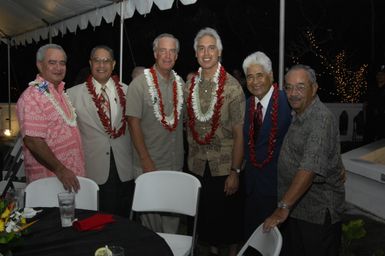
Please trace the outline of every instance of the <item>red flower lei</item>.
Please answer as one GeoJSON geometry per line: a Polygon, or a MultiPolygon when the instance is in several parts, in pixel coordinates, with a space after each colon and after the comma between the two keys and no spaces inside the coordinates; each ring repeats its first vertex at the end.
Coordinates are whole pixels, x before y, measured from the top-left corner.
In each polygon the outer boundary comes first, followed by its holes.
{"type": "Polygon", "coordinates": [[[119,78],[116,76],[112,76],[119,99],[119,103],[123,110],[122,113],[122,117],[121,122],[122,124],[118,131],[117,131],[115,127],[112,130],[111,125],[111,120],[106,114],[104,110],[97,94],[96,95],[95,87],[92,81],[92,76],[90,75],[87,80],[86,83],[87,88],[92,97],[92,99],[95,104],[101,122],[105,130],[110,136],[112,138],[117,138],[125,134],[127,122],[126,117],[126,102],[125,95],[123,91],[122,86],[119,82],[119,78]]]}
{"type": "Polygon", "coordinates": [[[272,98],[273,96],[272,114],[271,112],[272,125],[269,136],[268,149],[268,153],[267,158],[260,163],[257,162],[256,157],[255,149],[254,132],[254,124],[253,120],[256,112],[255,105],[255,97],[252,97],[250,102],[249,113],[250,122],[249,129],[249,140],[248,144],[249,148],[249,154],[251,162],[256,168],[261,168],[267,164],[272,160],[275,148],[277,134],[278,126],[278,99],[279,93],[277,84],[274,84],[273,87],[274,88],[272,98]]]}
{"type": "Polygon", "coordinates": [[[202,140],[195,128],[195,116],[194,111],[192,105],[192,94],[196,85],[195,82],[196,75],[191,80],[191,85],[188,97],[187,104],[187,108],[189,119],[188,124],[190,129],[192,133],[193,138],[198,144],[205,145],[210,143],[219,125],[221,106],[222,108],[224,96],[223,98],[224,85],[227,77],[225,69],[224,70],[223,65],[220,70],[218,81],[218,87],[216,96],[218,100],[214,106],[214,111],[211,124],[211,131],[205,134],[202,140]]]}
{"type": "Polygon", "coordinates": [[[151,66],[150,71],[150,72],[153,78],[153,81],[159,97],[159,108],[161,115],[161,122],[164,128],[165,128],[170,132],[174,131],[176,128],[178,124],[178,117],[177,104],[178,102],[177,91],[176,76],[173,83],[173,102],[174,122],[172,126],[170,126],[166,121],[166,116],[164,111],[164,107],[161,93],[155,69],[151,66]]]}

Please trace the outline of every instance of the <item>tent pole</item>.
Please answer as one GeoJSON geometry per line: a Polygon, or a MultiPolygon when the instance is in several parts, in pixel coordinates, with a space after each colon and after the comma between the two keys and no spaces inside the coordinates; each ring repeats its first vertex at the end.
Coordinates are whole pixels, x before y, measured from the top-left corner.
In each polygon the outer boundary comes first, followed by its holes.
{"type": "Polygon", "coordinates": [[[7,48],[8,66],[8,120],[9,122],[8,127],[10,131],[12,131],[11,128],[11,77],[10,60],[11,62],[10,55],[10,47],[11,41],[12,40],[8,39],[7,48]]]}
{"type": "Polygon", "coordinates": [[[123,8],[123,1],[121,1],[120,4],[120,50],[119,55],[120,53],[119,60],[119,77],[121,82],[122,82],[123,64],[123,35],[124,25],[123,8]]]}
{"type": "Polygon", "coordinates": [[[282,91],[283,86],[284,66],[284,53],[285,33],[285,0],[280,0],[280,20],[279,39],[279,87],[282,91]]]}
{"type": "Polygon", "coordinates": [[[49,36],[49,44],[52,44],[52,36],[51,29],[51,25],[49,24],[48,34],[49,36]]]}

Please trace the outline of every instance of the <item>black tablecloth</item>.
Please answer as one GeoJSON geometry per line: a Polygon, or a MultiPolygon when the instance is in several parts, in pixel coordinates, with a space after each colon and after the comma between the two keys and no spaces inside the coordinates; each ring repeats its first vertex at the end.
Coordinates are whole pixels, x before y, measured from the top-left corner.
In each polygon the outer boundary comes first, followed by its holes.
{"type": "MultiPolygon", "coordinates": [[[[102,230],[94,231],[77,231],[71,227],[65,228],[61,227],[59,208],[44,208],[42,213],[39,213],[35,218],[39,220],[28,229],[28,234],[24,235],[18,247],[12,249],[13,256],[20,256],[24,255],[33,256],[65,256],[72,255],[93,256],[97,248],[107,245],[118,245],[124,247],[126,256],[158,256],[163,256],[172,255],[171,250],[163,239],[151,230],[149,230],[137,223],[118,216],[114,216],[116,222],[107,224],[102,230]]],[[[76,217],[80,220],[93,215],[94,211],[76,210],[76,217]]]]}

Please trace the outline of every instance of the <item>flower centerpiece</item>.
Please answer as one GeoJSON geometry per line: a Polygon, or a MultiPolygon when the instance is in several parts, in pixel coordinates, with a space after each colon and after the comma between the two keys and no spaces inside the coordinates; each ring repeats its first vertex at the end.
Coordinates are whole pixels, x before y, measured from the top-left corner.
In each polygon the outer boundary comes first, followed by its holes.
{"type": "Polygon", "coordinates": [[[2,253],[7,256],[8,251],[14,246],[15,246],[21,236],[25,233],[27,228],[35,222],[27,223],[26,219],[23,215],[23,211],[16,208],[16,202],[12,199],[4,198],[0,198],[0,256],[2,253]]]}

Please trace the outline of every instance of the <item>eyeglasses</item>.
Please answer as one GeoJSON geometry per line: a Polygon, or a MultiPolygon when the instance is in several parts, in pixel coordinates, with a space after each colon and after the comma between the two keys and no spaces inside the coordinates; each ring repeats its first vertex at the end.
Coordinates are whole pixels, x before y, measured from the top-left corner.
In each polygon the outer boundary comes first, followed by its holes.
{"type": "Polygon", "coordinates": [[[306,92],[305,91],[307,87],[305,84],[295,84],[297,85],[286,84],[284,87],[285,91],[288,92],[294,91],[294,90],[300,93],[306,92]]]}
{"type": "Polygon", "coordinates": [[[106,65],[104,64],[108,64],[112,63],[113,60],[109,58],[92,58],[91,61],[96,64],[102,64],[106,65]]]}

